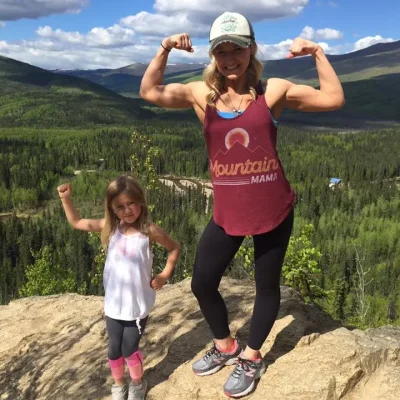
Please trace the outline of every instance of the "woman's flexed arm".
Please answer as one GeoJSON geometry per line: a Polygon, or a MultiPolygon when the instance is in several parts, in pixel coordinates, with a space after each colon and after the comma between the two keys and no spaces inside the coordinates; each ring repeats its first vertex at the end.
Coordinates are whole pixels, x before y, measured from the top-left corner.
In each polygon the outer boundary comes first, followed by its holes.
{"type": "Polygon", "coordinates": [[[162,84],[169,53],[172,49],[183,50],[193,52],[192,44],[189,35],[185,33],[180,33],[163,39],[156,55],[149,65],[142,79],[140,90],[140,95],[144,100],[163,107],[170,108],[189,108],[193,106],[194,102],[190,84],[185,85],[176,83],[165,85],[162,84]]]}
{"type": "Polygon", "coordinates": [[[320,84],[320,89],[315,89],[306,85],[298,85],[287,82],[286,100],[285,105],[290,108],[306,111],[329,111],[339,109],[344,105],[345,101],[343,90],[339,79],[337,75],[326,56],[322,48],[316,43],[298,37],[293,43],[289,53],[288,58],[306,55],[310,55],[316,60],[316,67],[320,84]]]}

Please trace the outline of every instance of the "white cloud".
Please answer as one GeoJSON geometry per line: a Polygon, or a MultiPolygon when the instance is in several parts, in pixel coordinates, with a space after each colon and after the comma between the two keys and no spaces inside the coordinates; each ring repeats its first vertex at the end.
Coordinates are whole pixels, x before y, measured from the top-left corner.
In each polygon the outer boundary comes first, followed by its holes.
{"type": "Polygon", "coordinates": [[[9,46],[7,42],[5,41],[0,40],[0,51],[5,52],[8,46],[9,46]]]}
{"type": "Polygon", "coordinates": [[[34,41],[23,41],[19,43],[8,43],[4,41],[0,41],[0,53],[5,56],[47,69],[74,69],[78,68],[82,69],[117,68],[131,64],[134,62],[147,61],[154,55],[158,46],[149,47],[140,45],[110,49],[79,46],[69,46],[64,43],[54,41],[47,39],[42,39],[34,41]]]}
{"type": "MultiPolygon", "coordinates": [[[[292,39],[288,39],[277,44],[268,45],[268,44],[258,46],[260,51],[258,55],[259,59],[264,60],[273,60],[286,58],[288,54],[293,41],[292,39]]],[[[324,42],[317,42],[321,46],[325,53],[330,54],[339,54],[338,50],[334,47],[332,47],[328,44],[324,42]]]]}
{"type": "Polygon", "coordinates": [[[324,52],[328,54],[332,54],[332,48],[329,46],[330,45],[324,42],[318,42],[318,44],[324,51],[324,52]]]}
{"type": "Polygon", "coordinates": [[[50,26],[45,26],[43,27],[39,27],[36,32],[40,37],[56,40],[73,44],[84,44],[84,36],[77,32],[65,32],[60,29],[53,30],[50,26]]]}
{"type": "Polygon", "coordinates": [[[115,25],[106,29],[104,28],[93,28],[87,36],[88,43],[92,46],[110,47],[119,46],[125,46],[132,45],[133,39],[135,35],[134,30],[124,28],[119,25],[115,25]]]}
{"type": "Polygon", "coordinates": [[[293,42],[293,39],[287,39],[276,44],[258,44],[259,53],[257,55],[259,59],[263,60],[267,60],[282,59],[286,57],[293,42]]]}
{"type": "Polygon", "coordinates": [[[124,25],[129,27],[137,32],[145,34],[154,34],[163,36],[181,32],[186,32],[190,33],[192,37],[207,37],[212,22],[217,16],[227,10],[232,10],[243,14],[254,23],[264,20],[288,17],[298,15],[308,5],[309,0],[234,0],[220,0],[216,2],[215,0],[156,0],[154,7],[155,13],[143,12],[123,18],[120,22],[124,25]]]}
{"type": "Polygon", "coordinates": [[[315,31],[315,38],[318,40],[336,40],[340,39],[344,36],[343,33],[337,30],[330,28],[325,28],[323,29],[319,29],[315,31]]]}
{"type": "Polygon", "coordinates": [[[5,21],[13,21],[25,18],[34,19],[54,14],[73,13],[79,13],[83,8],[89,4],[90,0],[0,0],[0,20],[5,21]]]}
{"type": "Polygon", "coordinates": [[[177,12],[188,12],[197,14],[207,19],[202,23],[210,23],[217,16],[223,12],[229,10],[238,12],[244,14],[251,20],[255,22],[266,19],[298,15],[308,4],[310,0],[249,0],[245,1],[241,0],[220,0],[217,2],[214,0],[156,0],[154,8],[160,14],[172,15],[177,12]]]}
{"type": "Polygon", "coordinates": [[[308,40],[336,40],[340,39],[344,36],[343,33],[337,30],[330,28],[319,29],[315,30],[315,29],[309,26],[305,26],[302,31],[300,35],[300,37],[301,37],[308,40]]]}
{"type": "MultiPolygon", "coordinates": [[[[119,47],[115,38],[109,41],[109,32],[113,28],[116,33],[119,29],[112,27],[107,29],[95,28],[87,34],[83,35],[77,32],[64,32],[60,30],[54,30],[50,27],[41,27],[37,32],[41,34],[38,39],[29,41],[24,40],[17,43],[11,43],[4,41],[0,41],[0,54],[18,60],[49,69],[77,69],[119,68],[137,62],[149,62],[159,47],[158,37],[142,37],[134,43],[127,44],[122,39],[119,47]],[[106,39],[102,38],[105,33],[106,39]]],[[[362,38],[355,43],[346,43],[332,46],[322,41],[318,43],[327,54],[342,54],[357,50],[379,42],[390,42],[394,39],[386,39],[379,36],[362,38]]],[[[169,62],[174,63],[182,62],[193,63],[209,63],[208,44],[194,46],[194,53],[173,50],[169,57],[169,62]]],[[[287,39],[275,44],[258,43],[259,50],[258,57],[262,60],[284,59],[288,53],[293,40],[287,39]]],[[[120,38],[124,37],[122,33],[120,38]]]]}
{"type": "Polygon", "coordinates": [[[162,37],[176,33],[187,32],[193,37],[203,37],[207,35],[210,28],[209,24],[195,23],[189,18],[187,14],[182,13],[178,13],[171,15],[152,14],[147,12],[141,12],[136,15],[129,16],[120,20],[121,24],[128,27],[141,34],[150,35],[158,35],[162,37]]]}
{"type": "Polygon", "coordinates": [[[362,49],[378,43],[383,43],[392,42],[395,40],[391,38],[384,38],[379,35],[375,35],[377,36],[370,36],[360,39],[356,42],[355,42],[353,51],[360,50],[362,49]]]}
{"type": "Polygon", "coordinates": [[[300,37],[301,37],[308,40],[312,40],[314,39],[315,29],[309,26],[305,26],[302,31],[300,35],[300,37]]]}
{"type": "Polygon", "coordinates": [[[350,43],[350,42],[337,45],[333,46],[329,46],[326,48],[322,46],[325,52],[333,55],[344,54],[352,52],[363,49],[372,45],[379,43],[386,43],[395,41],[391,38],[384,38],[378,35],[373,37],[371,36],[363,38],[354,43],[350,43]]]}
{"type": "Polygon", "coordinates": [[[5,28],[6,27],[6,23],[0,20],[0,28],[5,28]]]}
{"type": "Polygon", "coordinates": [[[83,35],[78,32],[65,32],[59,29],[54,30],[48,26],[38,28],[37,33],[40,37],[53,39],[65,43],[90,47],[120,47],[132,45],[133,40],[135,33],[130,29],[123,28],[118,24],[108,28],[94,27],[88,34],[83,35]]]}
{"type": "MultiPolygon", "coordinates": [[[[298,14],[308,4],[309,0],[233,0],[220,0],[216,2],[212,0],[155,0],[154,13],[143,12],[121,19],[120,23],[107,28],[95,27],[88,32],[66,31],[48,26],[40,26],[36,31],[38,37],[34,40],[23,40],[16,42],[0,41],[0,54],[48,69],[76,69],[117,68],[137,62],[149,62],[159,47],[160,39],[170,34],[186,31],[194,38],[194,53],[173,50],[168,58],[171,63],[185,62],[192,63],[196,62],[209,63],[208,44],[198,45],[197,38],[207,38],[212,20],[219,14],[228,9],[242,12],[253,22],[298,14]]],[[[341,54],[363,48],[375,43],[393,41],[393,39],[385,39],[380,36],[363,38],[354,43],[341,44],[336,46],[331,46],[324,41],[342,38],[343,34],[339,31],[331,28],[317,29],[305,25],[300,35],[306,39],[318,41],[327,54],[341,54]]],[[[2,6],[17,3],[20,9],[24,5],[28,9],[33,4],[32,9],[43,3],[43,12],[57,9],[71,12],[85,5],[91,0],[6,0],[0,0],[0,20],[5,18],[1,15],[2,6]]],[[[287,39],[275,44],[259,43],[259,58],[263,60],[280,59],[287,57],[293,39],[287,39]]]]}
{"type": "MultiPolygon", "coordinates": [[[[52,37],[43,37],[34,41],[23,41],[19,43],[8,43],[4,41],[0,41],[0,52],[2,55],[48,69],[77,69],[119,68],[137,62],[149,62],[156,52],[159,47],[159,43],[153,44],[137,44],[124,47],[114,48],[99,48],[77,45],[70,42],[62,42],[52,37]]],[[[209,48],[207,44],[194,46],[194,53],[182,51],[173,50],[169,58],[169,62],[174,63],[182,62],[191,63],[209,63],[209,58],[208,54],[209,48]]],[[[289,39],[277,44],[259,44],[259,58],[264,60],[284,58],[287,54],[293,40],[289,39]]]]}
{"type": "MultiPolygon", "coordinates": [[[[37,29],[38,40],[5,43],[0,50],[7,56],[47,68],[116,68],[135,62],[148,62],[156,52],[161,38],[171,34],[187,31],[193,38],[206,38],[213,20],[221,13],[229,9],[245,14],[253,23],[264,20],[294,16],[300,13],[308,4],[310,0],[221,0],[217,2],[213,0],[154,0],[154,13],[143,12],[121,19],[120,24],[107,28],[97,27],[86,33],[60,30],[49,26],[42,26],[37,29]]],[[[91,0],[18,0],[18,7],[9,7],[16,0],[0,0],[0,17],[5,16],[5,9],[8,13],[6,19],[33,18],[57,12],[77,12],[91,0]]],[[[195,42],[195,53],[173,51],[170,56],[170,62],[209,62],[207,44],[196,46],[195,42]]],[[[282,44],[260,46],[268,57],[279,58],[280,54],[285,55],[288,45],[282,50],[282,44]]]]}

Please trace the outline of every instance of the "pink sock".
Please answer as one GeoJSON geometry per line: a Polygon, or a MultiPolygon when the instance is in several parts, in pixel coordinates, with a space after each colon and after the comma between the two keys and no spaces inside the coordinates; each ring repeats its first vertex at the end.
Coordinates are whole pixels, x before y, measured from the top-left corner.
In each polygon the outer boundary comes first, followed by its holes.
{"type": "MultiPolygon", "coordinates": [[[[256,361],[262,358],[262,356],[259,350],[257,356],[258,357],[252,358],[245,357],[241,357],[251,361],[256,361]]],[[[240,355],[242,356],[242,354],[240,355]]]]}
{"type": "Polygon", "coordinates": [[[224,350],[222,349],[217,345],[216,345],[219,350],[224,353],[231,353],[235,351],[237,347],[237,342],[234,338],[233,341],[230,347],[230,348],[224,350]]]}
{"type": "Polygon", "coordinates": [[[124,376],[124,361],[123,357],[118,358],[120,359],[114,360],[109,359],[109,365],[111,370],[111,374],[112,376],[115,380],[119,380],[123,378],[124,376]]]}
{"type": "Polygon", "coordinates": [[[143,358],[142,354],[139,349],[138,351],[134,353],[126,359],[130,374],[132,380],[138,380],[142,378],[143,374],[143,358]]]}

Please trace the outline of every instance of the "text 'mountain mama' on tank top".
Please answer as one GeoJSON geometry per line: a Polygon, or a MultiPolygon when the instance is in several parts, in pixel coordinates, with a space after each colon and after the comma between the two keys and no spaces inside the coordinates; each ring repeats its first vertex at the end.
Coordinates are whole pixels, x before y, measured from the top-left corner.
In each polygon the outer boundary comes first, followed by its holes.
{"type": "Polygon", "coordinates": [[[223,228],[227,234],[238,236],[261,234],[272,230],[284,220],[291,210],[295,201],[295,195],[286,178],[276,150],[277,130],[274,124],[264,95],[259,95],[256,100],[252,102],[242,114],[233,119],[226,119],[220,116],[216,108],[207,105],[205,114],[204,133],[210,164],[210,173],[214,191],[214,205],[213,216],[215,223],[223,228]]]}

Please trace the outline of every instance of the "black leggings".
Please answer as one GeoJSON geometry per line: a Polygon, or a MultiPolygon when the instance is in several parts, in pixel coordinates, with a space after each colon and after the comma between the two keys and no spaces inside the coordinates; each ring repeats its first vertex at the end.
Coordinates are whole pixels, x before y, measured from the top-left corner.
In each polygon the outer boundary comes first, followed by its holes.
{"type": "Polygon", "coordinates": [[[106,317],[106,326],[109,338],[109,351],[108,358],[111,360],[116,360],[122,357],[127,358],[137,351],[139,347],[139,343],[147,322],[148,317],[140,320],[140,334],[136,321],[126,321],[113,319],[107,316],[106,317]]]}
{"type": "MultiPolygon", "coordinates": [[[[198,244],[192,281],[192,290],[198,301],[202,312],[216,339],[223,339],[228,337],[230,333],[226,306],[218,290],[223,274],[237,251],[244,240],[244,236],[232,236],[225,233],[224,229],[219,226],[211,219],[204,231],[198,244]]],[[[276,319],[280,303],[280,276],[284,258],[293,226],[293,220],[294,214],[292,210],[286,219],[276,228],[269,232],[253,236],[255,260],[255,274],[256,294],[255,301],[247,345],[254,350],[259,350],[267,337],[276,319]]]]}

